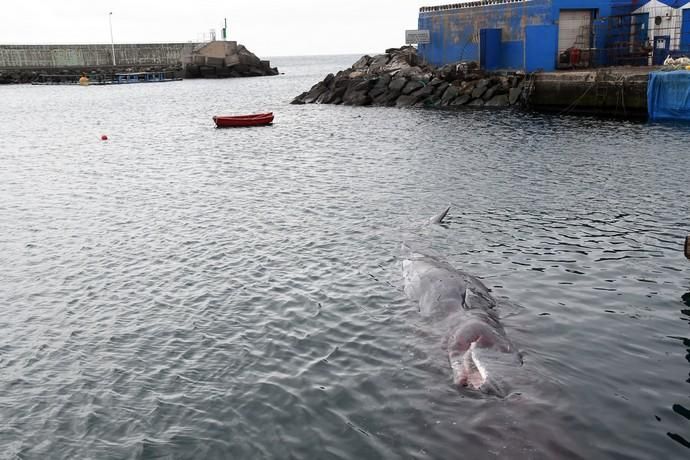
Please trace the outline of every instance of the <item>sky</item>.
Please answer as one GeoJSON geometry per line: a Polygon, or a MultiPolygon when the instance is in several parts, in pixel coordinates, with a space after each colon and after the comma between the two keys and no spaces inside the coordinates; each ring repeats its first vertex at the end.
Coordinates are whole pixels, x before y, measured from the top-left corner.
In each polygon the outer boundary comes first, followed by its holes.
{"type": "Polygon", "coordinates": [[[110,43],[110,15],[115,43],[155,43],[201,41],[209,38],[211,29],[215,29],[219,39],[224,18],[228,19],[229,39],[238,41],[260,57],[332,54],[382,53],[386,48],[403,46],[405,29],[416,29],[419,7],[449,3],[442,1],[383,0],[225,0],[193,0],[184,2],[171,0],[112,0],[108,2],[100,0],[3,0],[0,9],[0,44],[65,44],[110,43]]]}

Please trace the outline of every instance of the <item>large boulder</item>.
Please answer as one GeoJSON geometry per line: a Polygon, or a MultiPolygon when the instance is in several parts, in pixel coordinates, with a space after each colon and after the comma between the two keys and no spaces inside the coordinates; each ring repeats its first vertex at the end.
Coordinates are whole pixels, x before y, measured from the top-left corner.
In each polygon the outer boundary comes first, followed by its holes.
{"type": "Polygon", "coordinates": [[[380,73],[383,68],[389,63],[390,59],[390,55],[386,54],[382,54],[374,57],[370,62],[368,72],[375,74],[380,73]]]}
{"type": "Polygon", "coordinates": [[[391,106],[395,105],[396,101],[401,94],[399,91],[388,91],[374,98],[373,99],[373,104],[380,106],[391,106]]]}
{"type": "Polygon", "coordinates": [[[357,61],[353,64],[352,68],[355,70],[366,70],[367,66],[368,68],[372,59],[369,55],[364,55],[357,61]]]}
{"type": "Polygon", "coordinates": [[[496,94],[500,87],[500,85],[498,84],[488,87],[488,88],[482,96],[482,98],[486,101],[490,100],[496,94]]]}
{"type": "Polygon", "coordinates": [[[485,106],[488,107],[505,107],[509,105],[509,100],[508,95],[504,94],[499,94],[490,99],[491,100],[486,101],[485,106]]]}
{"type": "Polygon", "coordinates": [[[421,88],[425,86],[423,82],[419,81],[410,81],[403,87],[402,92],[404,95],[408,95],[421,88]]]}
{"type": "Polygon", "coordinates": [[[388,87],[390,91],[398,92],[402,92],[403,88],[406,86],[407,82],[408,81],[404,78],[396,78],[391,81],[391,82],[388,87]]]}
{"type": "Polygon", "coordinates": [[[374,98],[388,91],[388,86],[391,82],[391,78],[389,74],[385,74],[380,77],[374,80],[375,82],[369,93],[372,98],[374,98]]]}
{"type": "Polygon", "coordinates": [[[391,57],[389,61],[382,69],[385,72],[391,72],[415,66],[419,63],[415,47],[407,46],[397,49],[390,49],[386,50],[386,54],[389,54],[391,57]]]}
{"type": "Polygon", "coordinates": [[[292,100],[291,103],[292,104],[297,105],[301,105],[306,104],[305,99],[308,93],[309,92],[303,92],[292,100]]]}
{"type": "Polygon", "coordinates": [[[317,99],[316,103],[330,104],[334,104],[337,100],[342,101],[344,95],[347,89],[347,86],[339,86],[341,87],[336,87],[325,92],[317,99]]]}
{"type": "Polygon", "coordinates": [[[345,105],[359,106],[363,106],[370,105],[372,101],[371,97],[365,93],[353,93],[346,101],[344,97],[342,103],[345,105]]]}
{"type": "Polygon", "coordinates": [[[343,104],[348,105],[367,105],[371,103],[371,98],[368,93],[373,84],[373,80],[365,79],[360,80],[352,80],[348,86],[342,97],[343,104]]]}
{"type": "Polygon", "coordinates": [[[476,86],[474,81],[463,81],[460,86],[459,90],[461,94],[465,94],[470,95],[474,90],[476,86]]]}
{"type": "Polygon", "coordinates": [[[522,93],[522,90],[518,88],[510,88],[509,93],[509,103],[510,105],[514,105],[519,99],[522,93]]]}
{"type": "Polygon", "coordinates": [[[259,67],[261,66],[261,60],[257,56],[250,52],[247,48],[242,45],[237,45],[237,55],[239,59],[239,63],[243,65],[259,67]]]}
{"type": "Polygon", "coordinates": [[[471,101],[468,105],[468,106],[477,107],[481,107],[485,105],[485,103],[482,98],[478,98],[471,101]]]}
{"type": "Polygon", "coordinates": [[[478,81],[477,80],[476,87],[479,88],[483,88],[488,87],[491,82],[490,79],[486,78],[483,78],[478,81]]]}
{"type": "Polygon", "coordinates": [[[462,94],[455,99],[449,104],[452,106],[459,106],[467,104],[470,101],[471,97],[469,94],[462,94]]]}
{"type": "Polygon", "coordinates": [[[393,73],[397,77],[403,77],[408,79],[419,80],[424,80],[428,81],[431,77],[431,73],[425,72],[423,68],[416,66],[401,69],[393,73]]]}
{"type": "Polygon", "coordinates": [[[471,94],[472,98],[479,98],[485,93],[487,89],[486,85],[482,86],[478,86],[473,90],[471,94]]]}
{"type": "Polygon", "coordinates": [[[328,87],[321,82],[320,82],[315,85],[312,88],[308,93],[303,99],[305,103],[313,103],[317,101],[320,96],[324,93],[328,91],[328,87]]]}
{"type": "Polygon", "coordinates": [[[419,98],[424,98],[429,96],[433,94],[435,87],[429,84],[427,84],[421,88],[411,94],[419,98]]]}
{"type": "Polygon", "coordinates": [[[440,98],[441,98],[447,89],[450,85],[446,82],[444,81],[437,85],[434,91],[434,95],[435,95],[440,98]]]}
{"type": "Polygon", "coordinates": [[[418,101],[418,97],[417,97],[413,95],[401,95],[396,101],[396,107],[409,107],[415,105],[418,101]]]}
{"type": "Polygon", "coordinates": [[[457,87],[453,85],[449,85],[443,94],[441,98],[441,105],[447,105],[454,99],[459,95],[459,91],[457,87]]]}

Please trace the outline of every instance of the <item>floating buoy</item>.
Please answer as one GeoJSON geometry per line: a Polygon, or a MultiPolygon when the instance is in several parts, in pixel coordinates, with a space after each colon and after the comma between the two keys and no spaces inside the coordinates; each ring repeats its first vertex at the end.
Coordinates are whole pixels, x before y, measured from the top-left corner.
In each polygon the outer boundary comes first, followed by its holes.
{"type": "Polygon", "coordinates": [[[104,134],[102,134],[100,139],[103,141],[104,141],[108,140],[108,136],[104,134]]]}

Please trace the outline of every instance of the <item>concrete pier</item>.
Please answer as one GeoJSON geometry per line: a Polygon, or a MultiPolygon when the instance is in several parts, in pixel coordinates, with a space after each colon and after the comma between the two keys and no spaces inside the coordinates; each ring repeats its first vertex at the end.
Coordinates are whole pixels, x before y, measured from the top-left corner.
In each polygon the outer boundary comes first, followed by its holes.
{"type": "Polygon", "coordinates": [[[34,82],[42,74],[111,74],[117,72],[148,71],[161,70],[168,72],[174,72],[176,77],[195,78],[220,78],[277,75],[279,70],[270,67],[270,62],[259,58],[242,45],[234,41],[214,41],[203,43],[129,44],[114,44],[114,60],[117,65],[113,65],[113,47],[109,44],[79,45],[0,45],[0,84],[34,82]]]}
{"type": "MultiPolygon", "coordinates": [[[[90,44],[88,45],[0,45],[0,70],[27,69],[88,68],[112,66],[113,61],[112,48],[110,44],[90,44]]],[[[165,44],[118,44],[114,45],[116,65],[125,67],[144,66],[162,66],[177,65],[181,63],[183,56],[190,55],[197,43],[167,43],[165,44]]]]}
{"type": "Polygon", "coordinates": [[[536,110],[554,112],[598,115],[628,118],[647,118],[647,86],[650,72],[658,69],[651,67],[616,67],[576,71],[562,71],[531,74],[526,95],[528,106],[536,110]]]}

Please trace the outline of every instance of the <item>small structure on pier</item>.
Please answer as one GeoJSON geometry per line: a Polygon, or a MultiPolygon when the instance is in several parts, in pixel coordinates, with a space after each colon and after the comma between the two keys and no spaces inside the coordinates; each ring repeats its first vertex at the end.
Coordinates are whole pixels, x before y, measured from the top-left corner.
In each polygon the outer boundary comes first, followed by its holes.
{"type": "Polygon", "coordinates": [[[252,53],[245,47],[235,41],[213,41],[199,45],[193,49],[191,53],[183,58],[186,78],[224,78],[278,75],[278,68],[271,68],[270,61],[262,60],[252,53]]]}

